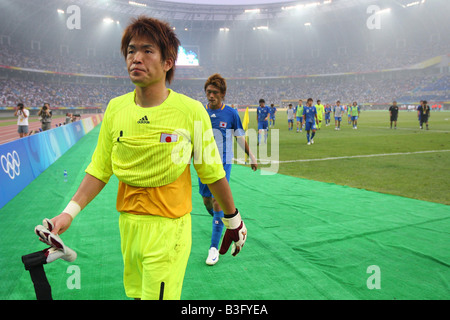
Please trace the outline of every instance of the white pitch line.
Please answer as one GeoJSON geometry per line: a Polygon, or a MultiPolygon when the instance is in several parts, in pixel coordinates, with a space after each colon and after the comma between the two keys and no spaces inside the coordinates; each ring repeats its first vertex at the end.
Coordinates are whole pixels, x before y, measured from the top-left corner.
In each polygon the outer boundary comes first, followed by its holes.
{"type": "MultiPolygon", "coordinates": [[[[290,160],[282,161],[262,159],[257,159],[262,162],[271,163],[284,163],[307,162],[321,161],[336,160],[356,158],[368,158],[373,157],[390,156],[407,155],[420,154],[435,153],[446,152],[450,152],[450,150],[431,150],[427,151],[408,152],[402,153],[389,153],[379,154],[363,155],[347,156],[337,157],[333,157],[314,159],[306,159],[290,160]]],[[[237,161],[241,163],[245,162],[241,159],[234,159],[237,161]]]]}

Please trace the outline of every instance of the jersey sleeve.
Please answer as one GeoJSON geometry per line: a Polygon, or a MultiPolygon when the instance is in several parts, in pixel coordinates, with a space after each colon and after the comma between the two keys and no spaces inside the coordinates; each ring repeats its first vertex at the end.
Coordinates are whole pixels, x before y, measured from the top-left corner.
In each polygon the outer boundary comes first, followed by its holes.
{"type": "Polygon", "coordinates": [[[101,126],[99,135],[97,145],[91,159],[90,163],[86,169],[85,172],[104,182],[104,183],[108,183],[110,178],[113,173],[111,161],[111,157],[112,147],[113,146],[111,134],[109,127],[110,126],[108,108],[105,112],[101,126]]]}
{"type": "Polygon", "coordinates": [[[212,129],[211,121],[207,112],[201,105],[195,110],[193,120],[193,127],[191,131],[191,137],[193,145],[193,164],[200,180],[204,184],[211,184],[225,177],[221,156],[214,138],[214,133],[212,129]]]}
{"type": "Polygon", "coordinates": [[[237,111],[235,110],[233,110],[233,120],[232,127],[234,130],[234,136],[238,137],[243,136],[245,136],[245,132],[243,128],[241,120],[237,111]]]}

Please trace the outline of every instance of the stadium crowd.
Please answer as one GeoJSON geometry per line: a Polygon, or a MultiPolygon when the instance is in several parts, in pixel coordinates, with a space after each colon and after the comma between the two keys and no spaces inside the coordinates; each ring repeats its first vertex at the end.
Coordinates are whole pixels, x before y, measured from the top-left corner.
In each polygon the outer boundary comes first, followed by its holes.
{"type": "MultiPolygon", "coordinates": [[[[384,73],[357,74],[361,72],[409,66],[431,57],[430,52],[412,49],[396,56],[384,54],[368,54],[353,58],[349,55],[330,58],[312,58],[308,60],[290,59],[285,60],[281,59],[265,64],[254,64],[229,61],[206,64],[196,68],[177,68],[175,82],[169,87],[203,102],[203,78],[217,72],[230,79],[228,85],[227,102],[242,105],[256,105],[261,96],[271,103],[279,104],[281,100],[294,100],[300,98],[319,97],[328,103],[333,103],[337,100],[384,104],[395,99],[399,101],[417,101],[424,99],[431,101],[450,101],[449,91],[450,75],[429,75],[419,76],[412,74],[396,76],[392,79],[384,73]],[[335,75],[342,72],[353,73],[349,75],[335,75]],[[310,76],[319,74],[328,74],[328,76],[310,76]],[[311,75],[308,77],[295,77],[299,75],[311,75]]],[[[113,84],[89,83],[81,76],[48,80],[46,76],[36,76],[30,81],[27,76],[11,74],[3,77],[0,72],[0,106],[15,106],[19,101],[30,107],[41,106],[43,101],[49,101],[55,107],[105,106],[111,98],[130,91],[133,87],[124,80],[121,85],[113,84]]],[[[121,56],[97,59],[43,50],[39,51],[12,46],[2,45],[0,49],[0,65],[51,71],[63,73],[81,73],[113,76],[129,78],[121,56]]],[[[442,49],[437,48],[433,55],[442,49]]]]}

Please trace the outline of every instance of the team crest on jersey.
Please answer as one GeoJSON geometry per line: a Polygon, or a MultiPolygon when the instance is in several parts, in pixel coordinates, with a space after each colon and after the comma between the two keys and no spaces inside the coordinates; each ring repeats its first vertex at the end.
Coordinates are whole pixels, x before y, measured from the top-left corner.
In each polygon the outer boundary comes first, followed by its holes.
{"type": "Polygon", "coordinates": [[[150,124],[149,120],[148,120],[147,116],[145,116],[143,117],[136,122],[139,124],[150,124]]]}
{"type": "Polygon", "coordinates": [[[161,133],[160,140],[161,143],[166,143],[177,142],[178,138],[178,135],[175,134],[161,133]]]}
{"type": "Polygon", "coordinates": [[[227,127],[227,123],[222,121],[219,123],[219,127],[222,128],[226,128],[227,127]]]}

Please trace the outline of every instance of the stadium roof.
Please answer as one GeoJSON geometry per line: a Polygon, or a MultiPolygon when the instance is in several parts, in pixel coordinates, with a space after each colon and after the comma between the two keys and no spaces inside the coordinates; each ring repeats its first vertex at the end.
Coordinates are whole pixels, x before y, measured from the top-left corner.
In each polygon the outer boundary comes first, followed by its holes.
{"type": "Polygon", "coordinates": [[[268,4],[279,3],[300,2],[297,0],[243,0],[159,0],[165,2],[186,3],[190,4],[211,5],[225,5],[229,6],[232,5],[253,5],[268,4]]]}
{"type": "Polygon", "coordinates": [[[124,14],[135,15],[143,14],[170,21],[178,20],[191,21],[238,21],[275,19],[292,16],[297,10],[316,10],[327,11],[350,7],[368,3],[373,3],[381,0],[293,0],[253,0],[159,0],[155,1],[145,0],[100,0],[96,1],[88,0],[64,0],[64,1],[83,5],[105,11],[110,11],[124,14]]]}

